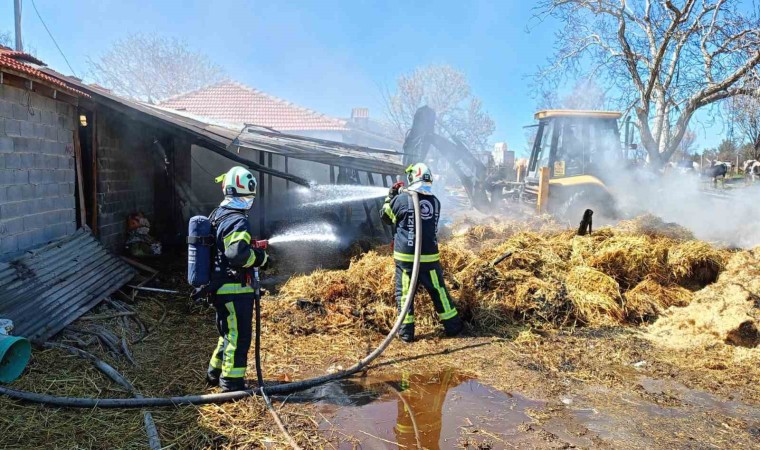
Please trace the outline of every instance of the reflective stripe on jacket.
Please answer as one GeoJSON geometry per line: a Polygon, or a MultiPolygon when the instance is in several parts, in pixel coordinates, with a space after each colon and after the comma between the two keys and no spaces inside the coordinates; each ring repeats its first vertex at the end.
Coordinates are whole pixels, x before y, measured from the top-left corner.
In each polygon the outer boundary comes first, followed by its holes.
{"type": "MultiPolygon", "coordinates": [[[[404,262],[413,262],[415,237],[415,222],[413,201],[411,195],[405,191],[391,199],[387,199],[383,207],[383,215],[388,218],[394,227],[394,260],[404,262]]],[[[439,255],[437,237],[437,228],[440,212],[440,202],[433,194],[419,193],[420,202],[421,234],[422,238],[421,247],[421,262],[435,262],[440,260],[439,255]]]]}

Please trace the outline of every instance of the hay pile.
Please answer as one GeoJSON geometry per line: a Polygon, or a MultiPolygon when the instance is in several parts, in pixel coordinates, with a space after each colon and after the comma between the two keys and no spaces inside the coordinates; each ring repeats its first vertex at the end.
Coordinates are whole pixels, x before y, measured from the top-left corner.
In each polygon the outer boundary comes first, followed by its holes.
{"type": "Polygon", "coordinates": [[[692,302],[684,308],[671,310],[647,329],[647,337],[665,347],[685,349],[710,346],[720,342],[750,348],[760,346],[760,286],[760,246],[752,250],[736,253],[718,278],[717,282],[696,293],[692,302]]]}
{"type": "MultiPolygon", "coordinates": [[[[532,222],[496,221],[477,225],[465,223],[454,225],[440,245],[445,281],[462,315],[480,332],[498,332],[503,327],[523,320],[535,326],[605,326],[652,321],[670,306],[684,306],[690,303],[693,292],[715,281],[732,252],[695,240],[689,231],[650,216],[644,216],[639,219],[623,222],[618,226],[599,229],[590,236],[578,236],[546,218],[536,218],[532,222]],[[489,263],[509,250],[514,254],[495,267],[489,263]]],[[[281,298],[289,301],[289,307],[273,312],[273,319],[287,324],[291,333],[306,334],[332,327],[363,327],[382,332],[389,330],[395,318],[394,267],[392,257],[372,251],[353,259],[349,269],[342,271],[321,271],[305,276],[292,277],[280,291],[281,298]]],[[[438,322],[426,293],[422,293],[414,303],[418,326],[424,329],[438,322]]]]}

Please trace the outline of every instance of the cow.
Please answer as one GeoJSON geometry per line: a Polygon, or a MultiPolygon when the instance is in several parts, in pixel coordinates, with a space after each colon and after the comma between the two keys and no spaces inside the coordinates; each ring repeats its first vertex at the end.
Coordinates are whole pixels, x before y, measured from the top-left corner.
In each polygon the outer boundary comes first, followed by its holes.
{"type": "Polygon", "coordinates": [[[754,161],[752,165],[745,169],[745,176],[747,176],[747,170],[749,173],[749,178],[753,184],[758,178],[759,180],[760,176],[760,161],[754,161]]]}
{"type": "Polygon", "coordinates": [[[711,166],[704,168],[702,172],[703,176],[707,177],[712,178],[714,187],[717,187],[717,182],[718,178],[722,178],[722,180],[725,184],[726,175],[730,172],[731,168],[731,162],[723,162],[715,160],[712,161],[708,160],[711,166]]]}
{"type": "Polygon", "coordinates": [[[753,164],[757,162],[757,160],[752,159],[744,161],[742,168],[742,172],[746,175],[748,175],[751,171],[753,164]]]}
{"type": "Polygon", "coordinates": [[[743,169],[744,175],[746,180],[754,183],[760,176],[760,161],[754,160],[746,160],[743,165],[743,169]]]}

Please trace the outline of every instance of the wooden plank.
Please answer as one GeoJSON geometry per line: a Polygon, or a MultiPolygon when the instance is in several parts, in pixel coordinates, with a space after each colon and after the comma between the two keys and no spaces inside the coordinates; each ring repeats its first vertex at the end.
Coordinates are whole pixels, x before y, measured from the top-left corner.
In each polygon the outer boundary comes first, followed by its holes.
{"type": "Polygon", "coordinates": [[[97,113],[94,109],[92,112],[92,122],[90,125],[92,128],[92,141],[91,145],[92,163],[92,210],[90,213],[90,226],[94,235],[99,236],[98,227],[98,172],[97,168],[98,154],[97,125],[97,113]]]}
{"type": "Polygon", "coordinates": [[[541,167],[539,175],[539,184],[537,204],[537,212],[541,214],[546,212],[548,204],[549,190],[549,182],[550,172],[548,167],[541,167]]]}
{"type": "Polygon", "coordinates": [[[77,192],[78,193],[77,198],[80,210],[79,213],[79,227],[87,225],[86,219],[87,217],[85,203],[85,198],[83,178],[82,167],[83,169],[82,158],[82,154],[79,136],[79,128],[77,125],[73,132],[73,140],[75,155],[76,172],[77,192]]]}
{"type": "Polygon", "coordinates": [[[151,267],[130,258],[123,256],[119,257],[128,264],[138,269],[155,275],[159,273],[159,271],[151,267]]]}

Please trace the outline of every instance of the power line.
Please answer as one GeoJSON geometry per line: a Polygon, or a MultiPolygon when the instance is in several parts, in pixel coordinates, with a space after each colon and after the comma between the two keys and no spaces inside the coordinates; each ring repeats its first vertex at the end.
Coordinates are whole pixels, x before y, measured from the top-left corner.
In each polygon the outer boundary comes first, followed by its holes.
{"type": "Polygon", "coordinates": [[[37,16],[61,55],[74,76],[77,76],[74,70],[65,55],[50,31],[38,10],[35,1],[31,0],[32,4],[37,16]]]}

